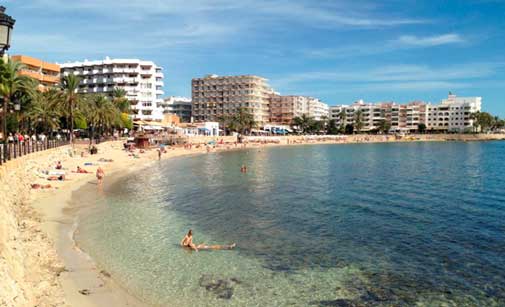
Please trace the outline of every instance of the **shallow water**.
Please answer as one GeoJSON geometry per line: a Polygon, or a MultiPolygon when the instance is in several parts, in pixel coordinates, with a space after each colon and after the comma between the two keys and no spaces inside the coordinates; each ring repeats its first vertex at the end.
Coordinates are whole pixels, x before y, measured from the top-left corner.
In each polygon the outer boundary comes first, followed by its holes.
{"type": "Polygon", "coordinates": [[[76,239],[79,245],[123,285],[150,304],[167,306],[371,306],[494,306],[505,305],[505,193],[503,186],[505,142],[455,143],[436,143],[320,145],[266,148],[172,159],[119,180],[94,200],[99,204],[96,209],[82,217],[76,239]],[[189,227],[195,231],[195,241],[216,244],[237,242],[238,248],[232,251],[192,252],[179,248],[178,244],[189,227]],[[239,173],[241,164],[248,165],[248,174],[239,173]]]}

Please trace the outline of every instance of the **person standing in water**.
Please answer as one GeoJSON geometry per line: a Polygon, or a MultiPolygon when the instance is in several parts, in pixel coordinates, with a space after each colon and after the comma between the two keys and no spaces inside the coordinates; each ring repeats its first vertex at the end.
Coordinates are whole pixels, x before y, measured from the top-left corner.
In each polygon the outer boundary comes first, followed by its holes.
{"type": "Polygon", "coordinates": [[[100,167],[98,167],[96,172],[96,176],[98,181],[98,185],[101,186],[103,182],[103,179],[105,175],[104,170],[100,167]]]}
{"type": "Polygon", "coordinates": [[[242,165],[241,169],[239,170],[243,173],[247,173],[247,169],[246,165],[242,165]]]}
{"type": "Polygon", "coordinates": [[[234,243],[230,245],[207,245],[203,243],[198,245],[195,245],[192,240],[193,240],[193,234],[191,228],[179,244],[182,245],[180,246],[189,248],[195,251],[204,250],[230,250],[232,249],[237,245],[234,243]]]}

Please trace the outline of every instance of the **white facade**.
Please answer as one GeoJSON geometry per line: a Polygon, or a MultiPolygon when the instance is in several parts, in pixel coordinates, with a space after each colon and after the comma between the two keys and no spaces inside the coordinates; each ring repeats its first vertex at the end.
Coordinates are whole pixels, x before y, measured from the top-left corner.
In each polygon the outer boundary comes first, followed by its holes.
{"type": "Polygon", "coordinates": [[[74,74],[82,78],[79,88],[79,93],[92,93],[108,95],[112,95],[114,88],[123,88],[127,93],[127,98],[131,101],[132,116],[134,120],[146,120],[161,121],[163,118],[163,108],[159,106],[163,103],[163,80],[164,76],[161,68],[151,61],[145,61],[137,59],[111,59],[107,57],[103,60],[65,63],[60,65],[63,76],[74,74]]]}
{"type": "Polygon", "coordinates": [[[383,104],[376,104],[366,103],[362,100],[360,100],[350,105],[342,105],[334,106],[330,107],[329,118],[335,120],[337,126],[354,125],[357,117],[357,112],[361,110],[361,120],[362,124],[361,131],[367,131],[375,129],[378,126],[379,122],[386,119],[386,114],[383,104]],[[342,110],[346,114],[341,118],[342,110]]]}
{"type": "Polygon", "coordinates": [[[190,98],[184,97],[171,96],[165,99],[160,105],[163,109],[163,113],[169,113],[176,114],[181,120],[181,122],[191,122],[192,112],[192,102],[190,98]]]}
{"type": "Polygon", "coordinates": [[[182,128],[177,128],[182,130],[184,135],[191,136],[219,136],[219,123],[217,122],[199,122],[201,123],[191,124],[182,128]]]}
{"type": "Polygon", "coordinates": [[[477,112],[481,111],[482,97],[458,97],[450,93],[447,99],[443,99],[440,105],[428,105],[428,115],[427,128],[430,130],[445,130],[453,132],[457,132],[472,131],[474,121],[471,118],[471,114],[477,112]]]}
{"type": "Polygon", "coordinates": [[[365,103],[361,100],[356,102],[351,105],[339,105],[330,107],[330,114],[329,118],[336,121],[337,126],[354,125],[357,116],[356,112],[361,110],[361,117],[363,125],[361,131],[368,131],[377,129],[380,122],[385,120],[391,124],[391,131],[405,132],[418,130],[420,124],[426,125],[427,130],[455,132],[463,132],[472,130],[473,122],[470,115],[481,110],[481,97],[456,97],[456,95],[449,94],[448,99],[443,99],[439,105],[433,105],[418,101],[407,103],[409,104],[399,104],[392,102],[372,104],[370,103],[365,103]],[[343,110],[346,116],[341,116],[343,110]]]}
{"type": "Polygon", "coordinates": [[[311,97],[307,97],[307,112],[308,116],[313,118],[316,120],[320,120],[324,118],[328,118],[329,116],[329,106],[323,102],[316,98],[311,97]]]}

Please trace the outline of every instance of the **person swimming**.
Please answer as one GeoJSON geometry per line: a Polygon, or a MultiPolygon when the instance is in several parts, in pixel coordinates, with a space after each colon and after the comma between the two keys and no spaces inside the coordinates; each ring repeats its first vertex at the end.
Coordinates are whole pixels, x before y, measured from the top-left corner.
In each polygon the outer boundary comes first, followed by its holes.
{"type": "Polygon", "coordinates": [[[207,245],[203,243],[196,246],[193,242],[193,234],[191,228],[179,244],[183,247],[189,248],[195,251],[204,250],[230,250],[232,249],[237,245],[234,243],[230,245],[207,245]]]}
{"type": "Polygon", "coordinates": [[[247,172],[247,168],[246,165],[242,165],[241,169],[239,170],[243,173],[246,173],[247,172]]]}

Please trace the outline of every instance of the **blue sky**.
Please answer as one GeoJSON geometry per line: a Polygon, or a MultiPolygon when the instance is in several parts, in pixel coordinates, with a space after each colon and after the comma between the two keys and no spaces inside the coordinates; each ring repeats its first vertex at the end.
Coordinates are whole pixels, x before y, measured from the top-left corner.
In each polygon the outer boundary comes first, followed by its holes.
{"type": "Polygon", "coordinates": [[[222,75],[255,74],[268,78],[274,89],[284,94],[299,94],[317,97],[331,105],[351,103],[361,98],[371,102],[386,101],[408,102],[414,100],[439,102],[450,90],[460,96],[483,96],[483,110],[505,117],[505,0],[427,1],[396,0],[392,1],[220,0],[127,0],[88,0],[78,1],[56,0],[3,0],[7,12],[17,20],[12,41],[11,54],[25,54],[56,62],[99,59],[109,56],[119,58],[131,57],[152,60],[165,69],[165,94],[189,96],[191,78],[211,73],[222,75]]]}

